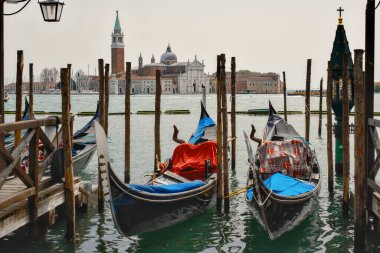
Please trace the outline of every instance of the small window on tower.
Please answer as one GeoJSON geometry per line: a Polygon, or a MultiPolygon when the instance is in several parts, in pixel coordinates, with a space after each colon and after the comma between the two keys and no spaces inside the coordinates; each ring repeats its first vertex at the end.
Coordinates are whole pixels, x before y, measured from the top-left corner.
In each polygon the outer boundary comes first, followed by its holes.
{"type": "Polygon", "coordinates": [[[120,36],[118,39],[118,42],[122,43],[120,42],[122,42],[122,38],[120,36]]]}
{"type": "Polygon", "coordinates": [[[117,38],[113,37],[113,43],[116,43],[116,39],[117,38]]]}

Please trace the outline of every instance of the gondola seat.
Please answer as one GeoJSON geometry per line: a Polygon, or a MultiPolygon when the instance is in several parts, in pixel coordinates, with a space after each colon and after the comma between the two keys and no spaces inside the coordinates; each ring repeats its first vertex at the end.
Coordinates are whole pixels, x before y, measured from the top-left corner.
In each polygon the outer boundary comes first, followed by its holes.
{"type": "Polygon", "coordinates": [[[216,154],[217,146],[215,141],[209,141],[196,145],[186,143],[178,145],[175,149],[173,153],[171,164],[171,171],[189,180],[201,180],[205,179],[205,161],[210,159],[211,165],[211,169],[210,173],[216,173],[217,161],[216,154]]]}
{"type": "Polygon", "coordinates": [[[135,190],[142,191],[155,194],[163,194],[178,193],[198,188],[206,184],[203,181],[199,180],[195,180],[191,182],[173,184],[165,185],[143,185],[129,184],[128,186],[135,190]]]}

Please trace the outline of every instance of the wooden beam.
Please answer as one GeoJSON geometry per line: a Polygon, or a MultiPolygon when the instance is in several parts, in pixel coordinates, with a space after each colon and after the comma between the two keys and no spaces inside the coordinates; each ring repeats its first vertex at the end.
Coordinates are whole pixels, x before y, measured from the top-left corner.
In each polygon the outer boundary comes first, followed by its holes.
{"type": "Polygon", "coordinates": [[[29,66],[29,115],[33,115],[34,109],[33,89],[33,63],[30,63],[29,66]]]}
{"type": "Polygon", "coordinates": [[[30,188],[28,188],[24,190],[20,191],[5,198],[0,201],[0,210],[1,210],[17,202],[25,199],[35,194],[36,192],[36,188],[34,187],[30,188]]]}
{"type": "Polygon", "coordinates": [[[154,154],[154,171],[156,171],[157,167],[156,161],[161,161],[161,157],[160,136],[160,125],[161,119],[160,121],[161,111],[161,72],[160,70],[156,70],[156,83],[155,104],[155,112],[154,133],[154,141],[155,145],[154,154]]]}
{"type": "Polygon", "coordinates": [[[350,158],[349,149],[350,145],[349,138],[349,97],[348,93],[349,87],[348,81],[349,77],[349,61],[350,53],[345,53],[343,63],[343,73],[342,78],[343,76],[342,95],[342,109],[343,113],[342,122],[342,135],[343,157],[343,201],[342,206],[344,215],[348,216],[349,208],[349,189],[350,167],[350,158]]]}
{"type": "MultiPolygon", "coordinates": [[[[23,60],[23,51],[18,49],[17,54],[17,65],[16,86],[16,107],[15,118],[15,122],[21,121],[22,113],[22,93],[23,73],[23,69],[24,65],[23,60]]],[[[14,147],[16,147],[20,144],[21,138],[21,131],[19,130],[15,130],[14,132],[15,136],[14,143],[14,147]]]]}
{"type": "MultiPolygon", "coordinates": [[[[57,125],[57,121],[56,117],[47,117],[47,118],[22,121],[9,123],[0,124],[0,132],[8,132],[16,130],[21,130],[39,127],[46,126],[53,126],[57,125]]],[[[58,117],[60,123],[62,117],[58,117]]]]}
{"type": "Polygon", "coordinates": [[[284,70],[283,73],[283,87],[284,103],[284,117],[285,121],[289,121],[287,119],[287,94],[286,79],[286,74],[284,70]]]}
{"type": "Polygon", "coordinates": [[[236,157],[236,66],[235,57],[232,57],[231,60],[231,111],[231,134],[232,138],[231,143],[231,169],[235,171],[236,157]]]}
{"type": "Polygon", "coordinates": [[[221,57],[219,54],[217,57],[217,70],[216,74],[217,82],[217,211],[220,213],[222,210],[223,188],[222,157],[222,124],[221,93],[222,95],[221,88],[221,66],[220,68],[221,62],[221,57]]]}
{"type": "Polygon", "coordinates": [[[229,164],[228,157],[228,129],[227,106],[228,108],[227,101],[227,88],[225,68],[225,54],[221,54],[221,82],[222,90],[221,88],[222,96],[221,94],[222,102],[222,125],[223,123],[222,138],[223,148],[222,153],[223,161],[222,159],[223,165],[223,179],[224,199],[224,210],[227,214],[229,212],[230,204],[228,196],[229,196],[229,175],[228,162],[229,164]]]}
{"type": "Polygon", "coordinates": [[[322,130],[322,106],[323,84],[323,78],[321,78],[320,82],[320,86],[319,103],[319,116],[318,133],[318,137],[321,138],[322,130]]]}

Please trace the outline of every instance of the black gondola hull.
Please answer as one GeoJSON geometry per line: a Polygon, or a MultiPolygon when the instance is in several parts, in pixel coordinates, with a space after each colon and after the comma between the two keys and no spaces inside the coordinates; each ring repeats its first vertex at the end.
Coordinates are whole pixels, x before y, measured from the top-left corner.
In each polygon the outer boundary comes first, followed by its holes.
{"type": "Polygon", "coordinates": [[[204,212],[211,203],[215,192],[216,180],[215,178],[209,180],[207,184],[199,188],[193,190],[175,194],[151,194],[134,190],[121,183],[111,169],[109,169],[109,174],[110,202],[112,212],[114,221],[119,232],[126,236],[152,231],[172,225],[186,220],[199,214],[204,212]]]}
{"type": "MultiPolygon", "coordinates": [[[[266,199],[262,200],[264,204],[259,205],[255,199],[247,200],[247,202],[252,212],[255,217],[268,233],[270,238],[274,239],[293,229],[304,220],[305,220],[312,211],[316,209],[316,205],[318,200],[318,196],[320,189],[320,185],[319,183],[313,191],[301,197],[288,198],[271,193],[271,195],[266,199]]],[[[264,187],[266,186],[260,185],[261,196],[268,196],[269,192],[264,187]]],[[[255,195],[256,199],[258,198],[256,193],[255,195]]]]}

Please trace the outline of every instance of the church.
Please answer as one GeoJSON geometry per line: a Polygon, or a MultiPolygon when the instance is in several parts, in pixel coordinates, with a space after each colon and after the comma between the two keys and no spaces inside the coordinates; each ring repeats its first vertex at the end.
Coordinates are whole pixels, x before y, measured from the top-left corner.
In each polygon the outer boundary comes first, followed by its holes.
{"type": "MultiPolygon", "coordinates": [[[[148,64],[143,65],[143,58],[141,54],[138,59],[138,66],[131,69],[131,79],[132,93],[137,94],[154,94],[156,85],[155,78],[156,69],[161,71],[161,86],[163,94],[189,94],[202,92],[202,85],[206,87],[206,91],[209,92],[214,90],[210,85],[211,77],[204,72],[205,64],[197,59],[196,54],[192,61],[188,60],[183,62],[178,62],[176,54],[172,50],[169,43],[166,49],[160,57],[160,62],[156,62],[153,54],[148,64]]],[[[125,93],[124,46],[124,34],[121,29],[118,13],[116,11],[116,18],[113,33],[112,31],[111,56],[111,71],[112,76],[109,83],[110,94],[121,94],[125,93]]]]}

